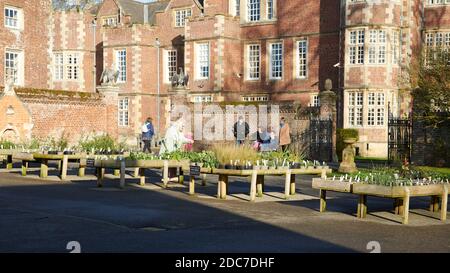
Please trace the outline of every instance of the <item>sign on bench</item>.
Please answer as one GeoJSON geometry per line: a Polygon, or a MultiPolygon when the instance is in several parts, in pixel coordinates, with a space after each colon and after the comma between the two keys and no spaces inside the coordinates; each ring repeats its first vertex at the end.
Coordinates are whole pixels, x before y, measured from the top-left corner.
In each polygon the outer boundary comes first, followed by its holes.
{"type": "Polygon", "coordinates": [[[86,167],[94,167],[95,161],[96,160],[92,158],[88,158],[86,161],[86,167]]]}
{"type": "Polygon", "coordinates": [[[199,166],[190,166],[190,176],[200,176],[201,172],[201,167],[199,166]]]}

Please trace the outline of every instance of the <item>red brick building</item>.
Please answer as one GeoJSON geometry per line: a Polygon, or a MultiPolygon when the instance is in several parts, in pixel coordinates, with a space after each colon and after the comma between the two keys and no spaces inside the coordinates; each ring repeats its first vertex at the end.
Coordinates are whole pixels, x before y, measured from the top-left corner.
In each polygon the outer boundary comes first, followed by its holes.
{"type": "Polygon", "coordinates": [[[127,139],[132,143],[140,133],[140,125],[147,116],[152,116],[155,121],[159,110],[161,132],[168,122],[167,112],[180,100],[189,102],[284,101],[312,105],[320,103],[317,96],[327,78],[332,79],[334,89],[339,95],[338,112],[340,126],[360,130],[359,153],[368,156],[386,156],[388,107],[394,116],[408,113],[409,109],[408,85],[407,75],[409,64],[422,52],[422,46],[450,45],[450,1],[442,0],[181,0],[165,0],[143,3],[131,0],[104,0],[102,4],[82,7],[76,5],[64,9],[52,7],[50,1],[43,1],[1,0],[0,7],[3,11],[4,22],[0,27],[0,46],[4,52],[0,56],[0,86],[8,75],[14,74],[18,86],[43,89],[102,93],[100,76],[104,69],[111,68],[118,71],[117,94],[102,99],[101,105],[109,105],[103,121],[107,123],[102,130],[127,139]],[[170,79],[181,68],[189,77],[188,85],[182,89],[173,89],[170,79]]]}

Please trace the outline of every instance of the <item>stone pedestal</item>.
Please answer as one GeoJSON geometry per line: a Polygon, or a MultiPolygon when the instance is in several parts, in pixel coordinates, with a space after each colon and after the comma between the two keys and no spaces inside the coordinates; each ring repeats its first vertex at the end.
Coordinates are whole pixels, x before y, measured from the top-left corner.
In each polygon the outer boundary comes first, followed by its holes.
{"type": "Polygon", "coordinates": [[[120,89],[117,85],[107,85],[103,84],[97,87],[98,92],[103,95],[103,99],[102,99],[106,106],[106,121],[107,125],[106,126],[108,133],[114,137],[118,137],[118,129],[117,118],[118,106],[117,108],[118,102],[118,97],[120,89]]]}
{"type": "Polygon", "coordinates": [[[356,141],[356,139],[352,138],[350,139],[344,139],[344,144],[345,142],[346,146],[342,153],[342,161],[338,170],[339,172],[344,173],[354,173],[358,171],[358,170],[354,161],[355,157],[355,153],[353,145],[356,141]]]}
{"type": "Polygon", "coordinates": [[[325,83],[325,88],[326,90],[319,93],[320,105],[320,119],[332,118],[332,162],[338,162],[338,159],[336,151],[336,134],[337,116],[336,97],[337,97],[335,92],[331,91],[332,87],[332,82],[328,78],[325,83]]]}

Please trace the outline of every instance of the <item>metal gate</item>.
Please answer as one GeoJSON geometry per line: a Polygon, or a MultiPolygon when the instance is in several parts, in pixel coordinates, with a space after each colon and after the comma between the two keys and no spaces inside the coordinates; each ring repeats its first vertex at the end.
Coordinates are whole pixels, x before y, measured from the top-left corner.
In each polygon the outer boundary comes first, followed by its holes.
{"type": "Polygon", "coordinates": [[[407,159],[407,162],[411,162],[411,151],[412,121],[410,118],[406,118],[406,119],[390,117],[388,121],[388,160],[389,164],[397,162],[403,162],[407,159]]]}
{"type": "Polygon", "coordinates": [[[331,118],[326,119],[314,118],[310,118],[309,137],[310,142],[309,149],[309,156],[312,160],[316,160],[328,162],[332,161],[332,124],[333,122],[331,118]]]}

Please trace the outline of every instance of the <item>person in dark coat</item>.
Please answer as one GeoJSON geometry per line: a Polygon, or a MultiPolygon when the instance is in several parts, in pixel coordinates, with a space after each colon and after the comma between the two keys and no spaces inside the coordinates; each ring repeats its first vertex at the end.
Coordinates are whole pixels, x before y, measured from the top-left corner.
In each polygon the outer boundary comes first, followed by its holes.
{"type": "Polygon", "coordinates": [[[236,142],[239,146],[240,145],[244,144],[245,140],[249,134],[250,131],[248,123],[243,120],[245,119],[241,116],[239,116],[238,121],[234,124],[233,131],[234,137],[236,138],[236,142]]]}
{"type": "Polygon", "coordinates": [[[154,128],[152,122],[152,118],[148,117],[145,123],[143,124],[142,129],[142,140],[144,143],[144,145],[143,152],[149,151],[147,152],[151,153],[151,142],[154,135],[154,128]]]}

